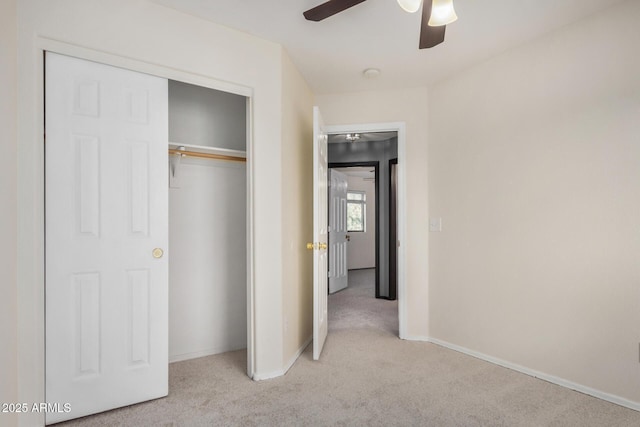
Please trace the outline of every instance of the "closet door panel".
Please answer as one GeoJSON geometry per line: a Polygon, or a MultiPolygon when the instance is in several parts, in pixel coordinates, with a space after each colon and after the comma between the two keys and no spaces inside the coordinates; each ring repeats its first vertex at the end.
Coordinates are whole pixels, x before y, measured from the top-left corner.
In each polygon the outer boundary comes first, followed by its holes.
{"type": "Polygon", "coordinates": [[[149,229],[149,216],[150,210],[149,205],[150,201],[149,188],[150,187],[149,176],[150,168],[149,143],[145,141],[128,141],[129,147],[129,171],[130,175],[129,182],[129,207],[130,231],[131,235],[147,236],[149,229]]]}
{"type": "Polygon", "coordinates": [[[46,423],[53,423],[165,396],[168,389],[168,260],[167,127],[167,80],[156,77],[56,54],[46,53],[46,146],[45,150],[46,232],[46,396],[48,404],[68,404],[68,411],[46,413],[46,423]]]}

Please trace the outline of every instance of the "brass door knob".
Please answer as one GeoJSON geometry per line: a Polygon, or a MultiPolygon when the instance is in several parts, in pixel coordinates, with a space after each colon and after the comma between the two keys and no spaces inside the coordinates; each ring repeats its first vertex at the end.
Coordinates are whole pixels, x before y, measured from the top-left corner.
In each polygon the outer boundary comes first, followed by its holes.
{"type": "Polygon", "coordinates": [[[327,249],[327,247],[328,247],[326,243],[307,243],[306,248],[310,250],[319,249],[327,249]]]}
{"type": "Polygon", "coordinates": [[[350,235],[345,235],[346,240],[349,241],[350,241],[350,235]]]}

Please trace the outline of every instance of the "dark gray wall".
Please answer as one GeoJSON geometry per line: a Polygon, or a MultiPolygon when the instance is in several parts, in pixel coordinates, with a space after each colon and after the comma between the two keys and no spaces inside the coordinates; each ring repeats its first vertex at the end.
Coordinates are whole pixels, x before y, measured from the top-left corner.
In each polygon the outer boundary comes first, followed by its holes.
{"type": "Polygon", "coordinates": [[[397,157],[397,138],[382,141],[377,141],[345,143],[329,143],[329,163],[364,162],[379,161],[378,176],[378,191],[379,211],[378,215],[380,228],[379,233],[380,244],[377,268],[380,280],[380,297],[389,297],[389,202],[390,198],[389,191],[389,181],[390,177],[389,160],[397,157]]]}
{"type": "Polygon", "coordinates": [[[169,80],[168,90],[169,96],[169,141],[176,143],[205,146],[246,151],[246,97],[176,81],[169,80]]]}

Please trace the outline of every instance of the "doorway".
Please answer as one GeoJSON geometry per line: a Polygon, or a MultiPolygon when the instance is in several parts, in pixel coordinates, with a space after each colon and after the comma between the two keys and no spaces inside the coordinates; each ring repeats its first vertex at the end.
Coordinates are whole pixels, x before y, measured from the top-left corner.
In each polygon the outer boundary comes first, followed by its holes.
{"type": "MultiPolygon", "coordinates": [[[[333,320],[329,324],[329,330],[364,326],[383,329],[395,335],[400,335],[400,313],[397,297],[397,273],[396,252],[398,236],[396,227],[390,227],[397,222],[397,201],[395,191],[392,204],[392,173],[398,174],[395,168],[398,158],[398,130],[382,132],[362,132],[328,133],[329,168],[332,176],[337,170],[346,182],[346,204],[350,207],[345,215],[350,225],[347,236],[347,244],[348,285],[343,291],[329,294],[329,312],[333,320]],[[394,277],[390,277],[392,268],[394,277]]],[[[332,234],[336,232],[329,220],[329,260],[337,254],[332,252],[332,234]]],[[[337,211],[332,204],[337,202],[330,196],[329,201],[329,217],[337,211]]],[[[329,268],[329,280],[335,274],[329,268]]],[[[332,178],[330,185],[335,185],[332,178]]]]}
{"type": "MultiPolygon", "coordinates": [[[[389,132],[391,137],[395,136],[396,148],[395,155],[390,155],[383,164],[388,167],[391,159],[398,163],[395,167],[395,189],[396,237],[394,247],[396,251],[395,257],[396,261],[396,291],[395,296],[397,300],[398,332],[399,337],[404,340],[407,336],[406,325],[406,307],[407,303],[405,290],[406,286],[405,253],[403,243],[406,237],[406,210],[405,169],[402,162],[406,152],[406,125],[401,122],[393,122],[389,123],[377,123],[327,126],[325,128],[329,138],[342,138],[343,143],[346,139],[346,134],[382,133],[389,132]]],[[[389,178],[378,176],[380,188],[384,187],[390,191],[389,178]]],[[[383,256],[388,260],[389,254],[383,256]]],[[[334,144],[329,144],[330,149],[334,144]]],[[[385,241],[380,237],[380,241],[385,241]]]]}
{"type": "MultiPolygon", "coordinates": [[[[396,246],[397,239],[391,240],[390,231],[390,217],[391,201],[390,186],[383,184],[389,182],[391,174],[390,161],[398,158],[398,134],[395,130],[386,132],[366,132],[335,134],[329,134],[329,168],[369,167],[374,170],[373,182],[375,190],[375,238],[370,240],[375,240],[375,273],[376,281],[375,294],[376,298],[395,300],[397,295],[395,275],[391,280],[390,273],[391,246],[396,246]]],[[[354,185],[359,181],[353,180],[354,185]]]]}
{"type": "Polygon", "coordinates": [[[335,232],[331,224],[331,216],[336,210],[334,206],[335,200],[330,197],[329,202],[330,219],[329,230],[329,265],[329,277],[330,283],[334,273],[331,264],[346,264],[346,274],[354,270],[374,269],[374,277],[375,283],[374,296],[380,299],[380,272],[378,266],[380,262],[380,212],[379,173],[380,161],[358,162],[331,162],[331,148],[329,149],[330,161],[329,166],[332,176],[335,170],[345,176],[346,186],[346,198],[345,202],[346,208],[343,214],[346,218],[346,251],[342,254],[333,253],[332,236],[335,232]],[[334,262],[333,259],[342,255],[344,259],[340,262],[334,262]]]}

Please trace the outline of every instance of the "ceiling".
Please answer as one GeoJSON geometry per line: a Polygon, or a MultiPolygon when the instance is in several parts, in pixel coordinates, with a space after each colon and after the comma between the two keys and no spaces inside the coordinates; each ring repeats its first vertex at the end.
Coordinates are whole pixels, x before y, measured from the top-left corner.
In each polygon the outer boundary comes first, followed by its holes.
{"type": "Polygon", "coordinates": [[[509,49],[621,2],[623,0],[453,0],[459,20],[447,26],[445,43],[430,49],[418,50],[420,13],[408,14],[398,6],[396,0],[368,0],[321,22],[306,21],[302,15],[304,11],[324,2],[317,0],[152,0],[159,4],[275,42],[284,46],[314,92],[318,94],[352,92],[426,86],[509,49]],[[381,75],[375,79],[365,79],[361,71],[370,67],[381,69],[381,75]]]}

